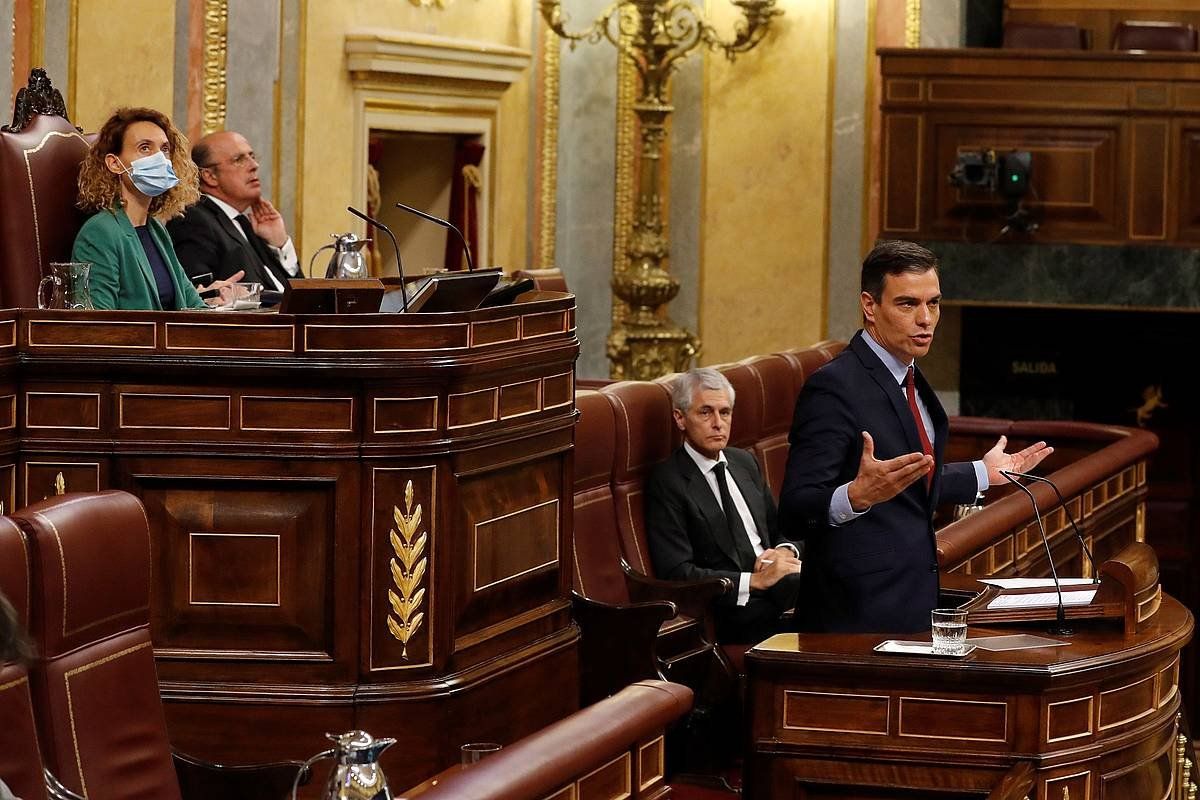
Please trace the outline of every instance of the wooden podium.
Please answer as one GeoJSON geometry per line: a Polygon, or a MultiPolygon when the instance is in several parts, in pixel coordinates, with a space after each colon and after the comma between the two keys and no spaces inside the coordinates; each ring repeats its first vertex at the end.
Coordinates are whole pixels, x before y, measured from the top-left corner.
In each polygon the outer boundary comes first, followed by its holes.
{"type": "Polygon", "coordinates": [[[58,491],[128,490],[144,501],[152,528],[152,634],[172,741],[183,750],[225,763],[305,758],[329,746],[323,734],[359,728],[400,740],[383,758],[393,786],[411,785],[457,760],[460,743],[481,740],[509,743],[573,712],[578,704],[577,632],[569,611],[574,363],[578,352],[573,296],[558,294],[537,301],[460,313],[427,314],[285,315],[269,313],[0,311],[0,498],[8,511],[58,491]]]}
{"type": "MultiPolygon", "coordinates": [[[[977,649],[963,659],[877,653],[872,648],[889,637],[878,634],[780,634],[753,648],[747,655],[750,736],[743,793],[747,798],[850,798],[868,800],[935,797],[944,800],[986,797],[1011,769],[1025,761],[1035,769],[1034,800],[1121,798],[1185,798],[1183,747],[1179,742],[1179,654],[1193,634],[1193,615],[1172,598],[1158,592],[1157,611],[1126,630],[1124,619],[1077,620],[1067,646],[994,652],[977,649]]],[[[1020,629],[971,626],[969,638],[1044,631],[1028,625],[1020,629]]],[[[917,634],[894,638],[929,639],[917,634]]]]}

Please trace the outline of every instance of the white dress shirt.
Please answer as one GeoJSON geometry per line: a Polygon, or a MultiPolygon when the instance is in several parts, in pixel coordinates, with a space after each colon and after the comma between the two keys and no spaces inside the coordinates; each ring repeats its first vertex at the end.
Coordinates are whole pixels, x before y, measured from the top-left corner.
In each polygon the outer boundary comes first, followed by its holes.
{"type": "MultiPolygon", "coordinates": [[[[685,451],[694,462],[704,477],[718,504],[724,513],[728,514],[721,501],[720,490],[714,470],[718,463],[726,464],[727,483],[731,499],[742,522],[756,557],[764,552],[763,542],[749,508],[733,476],[728,469],[728,461],[723,451],[716,459],[711,459],[701,453],[685,440],[684,447],[685,451]]],[[[750,584],[751,572],[740,573],[737,605],[743,606],[748,603],[750,596],[750,584]]],[[[781,545],[796,550],[789,542],[781,545]]]]}
{"type": "MultiPolygon", "coordinates": [[[[285,271],[292,277],[299,277],[301,273],[297,254],[290,236],[281,247],[276,247],[267,242],[263,241],[279,259],[285,271]]],[[[228,216],[241,236],[246,239],[245,233],[237,221],[237,217],[242,216],[249,218],[249,207],[245,211],[240,211],[217,197],[205,195],[210,200],[228,216]]],[[[276,291],[283,291],[284,287],[270,270],[266,270],[266,276],[276,291]]]]}

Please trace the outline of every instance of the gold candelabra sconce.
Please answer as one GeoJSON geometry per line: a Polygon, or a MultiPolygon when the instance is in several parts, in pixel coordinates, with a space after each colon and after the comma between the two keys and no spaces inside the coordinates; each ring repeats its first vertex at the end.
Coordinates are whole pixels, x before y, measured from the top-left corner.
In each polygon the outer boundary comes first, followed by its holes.
{"type": "Polygon", "coordinates": [[[674,109],[670,102],[670,76],[693,50],[703,46],[732,60],[757,46],[768,32],[772,19],[783,13],[772,0],[730,0],[743,14],[730,39],[723,39],[695,5],[685,0],[617,0],[586,28],[576,32],[568,31],[560,0],[539,0],[540,11],[550,29],[573,47],[580,42],[597,43],[606,38],[634,67],[640,79],[640,92],[632,107],[640,133],[641,147],[634,150],[634,174],[638,176],[637,195],[623,269],[615,271],[611,284],[615,294],[629,306],[629,313],[613,327],[606,343],[612,378],[648,380],[673,371],[684,371],[702,347],[698,337],[672,321],[663,309],[679,292],[680,283],[665,269],[670,247],[663,223],[662,200],[666,190],[663,170],[667,120],[674,109]]]}

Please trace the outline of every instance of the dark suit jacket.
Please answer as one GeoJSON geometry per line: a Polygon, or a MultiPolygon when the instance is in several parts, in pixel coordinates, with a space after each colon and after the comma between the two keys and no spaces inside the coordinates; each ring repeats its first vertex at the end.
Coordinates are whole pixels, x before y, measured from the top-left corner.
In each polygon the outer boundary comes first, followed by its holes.
{"type": "Polygon", "coordinates": [[[207,196],[202,195],[199,202],[188,208],[184,215],[168,222],[167,226],[180,262],[190,278],[211,272],[215,281],[228,278],[239,270],[245,270],[243,281],[263,283],[269,289],[274,286],[264,273],[264,266],[285,286],[290,278],[277,257],[264,240],[252,234],[248,242],[236,224],[207,196]]]}
{"type": "Polygon", "coordinates": [[[858,332],[849,347],[807,380],[797,401],[779,510],[791,535],[805,540],[806,556],[797,611],[801,630],[824,631],[915,632],[930,630],[929,611],[937,605],[938,571],[932,516],[937,502],[971,502],[978,488],[971,463],[943,463],[949,421],[939,401],[920,371],[916,370],[916,385],[933,423],[935,466],[931,491],[921,479],[892,500],[875,505],[867,513],[842,526],[830,526],[827,515],[834,490],[856,477],[862,450],[861,431],[866,430],[874,439],[876,459],[885,460],[921,450],[917,429],[902,388],[858,332]]]}
{"type": "MultiPolygon", "coordinates": [[[[681,446],[665,461],[655,468],[646,485],[646,518],[648,543],[656,572],[659,577],[677,580],[695,580],[714,577],[725,577],[733,581],[735,590],[722,596],[717,603],[731,607],[736,605],[736,589],[741,573],[751,571],[753,564],[741,564],[720,505],[705,478],[687,452],[681,446]]],[[[770,491],[764,482],[754,457],[746,451],[731,447],[724,450],[728,465],[726,474],[734,479],[751,513],[765,548],[791,542],[781,536],[777,523],[776,507],[770,491]]]]}

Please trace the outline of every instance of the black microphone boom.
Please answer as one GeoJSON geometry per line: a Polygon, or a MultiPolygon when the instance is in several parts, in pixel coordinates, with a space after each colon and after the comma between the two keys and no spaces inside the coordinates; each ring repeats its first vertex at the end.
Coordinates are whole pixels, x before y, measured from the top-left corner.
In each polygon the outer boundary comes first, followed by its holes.
{"type": "Polygon", "coordinates": [[[1016,473],[1000,470],[1000,474],[1007,480],[1027,495],[1032,506],[1047,556],[1053,581],[1057,592],[1057,626],[1048,631],[1054,635],[1069,636],[1073,634],[1073,630],[1067,627],[1061,584],[1059,580],[1042,518],[1035,499],[1031,491],[1015,477],[1016,473]]]}
{"type": "Polygon", "coordinates": [[[1047,478],[1033,474],[1017,472],[1009,472],[1014,476],[1046,484],[1050,486],[1069,521],[1083,552],[1091,566],[1093,574],[1093,583],[1098,584],[1100,579],[1093,556],[1084,539],[1070,510],[1055,483],[1047,478]]]}
{"type": "Polygon", "coordinates": [[[407,289],[405,282],[405,276],[401,257],[396,238],[390,229],[382,222],[372,218],[348,205],[347,210],[352,214],[386,233],[393,245],[396,257],[399,276],[401,281],[400,286],[403,312],[408,312],[407,289]]]}
{"type": "Polygon", "coordinates": [[[432,215],[420,210],[402,203],[398,202],[394,205],[400,209],[417,216],[423,219],[453,231],[458,237],[463,246],[468,265],[468,271],[474,271],[475,266],[471,252],[463,233],[453,224],[449,221],[432,215]]]}

